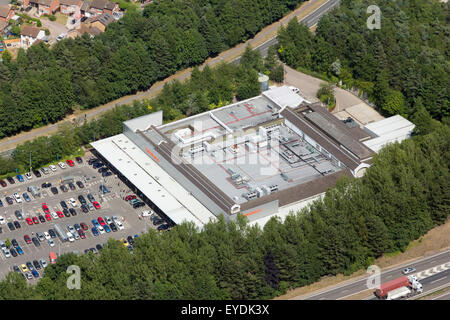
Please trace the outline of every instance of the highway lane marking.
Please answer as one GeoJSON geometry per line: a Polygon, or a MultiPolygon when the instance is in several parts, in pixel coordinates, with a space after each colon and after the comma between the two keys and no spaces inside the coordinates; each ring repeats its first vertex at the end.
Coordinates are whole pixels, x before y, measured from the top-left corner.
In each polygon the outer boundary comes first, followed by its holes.
{"type": "Polygon", "coordinates": [[[441,278],[430,282],[430,284],[432,284],[439,281],[443,280],[447,278],[447,276],[441,278]]]}

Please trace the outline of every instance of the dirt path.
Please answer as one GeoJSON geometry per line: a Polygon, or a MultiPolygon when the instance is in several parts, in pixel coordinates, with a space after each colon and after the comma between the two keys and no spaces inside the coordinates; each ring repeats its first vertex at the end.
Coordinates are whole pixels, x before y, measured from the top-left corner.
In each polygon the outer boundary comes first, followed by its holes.
{"type": "MultiPolygon", "coordinates": [[[[98,107],[88,110],[76,111],[71,115],[56,123],[28,131],[0,140],[0,152],[14,149],[16,145],[40,136],[48,135],[57,132],[59,124],[70,122],[75,119],[82,121],[86,114],[86,119],[90,120],[94,119],[101,114],[113,108],[117,105],[127,104],[131,103],[135,100],[149,99],[155,97],[162,89],[165,83],[169,83],[175,79],[182,81],[190,77],[192,68],[180,71],[165,79],[154,84],[146,91],[137,93],[133,95],[125,96],[98,107]]],[[[232,61],[243,53],[248,44],[255,48],[276,36],[278,30],[281,25],[285,25],[291,19],[295,16],[299,19],[303,19],[328,1],[326,0],[309,0],[303,4],[298,8],[280,20],[263,29],[253,38],[248,41],[221,53],[218,57],[207,59],[200,68],[202,68],[206,65],[213,66],[221,62],[228,62],[232,61]]]]}

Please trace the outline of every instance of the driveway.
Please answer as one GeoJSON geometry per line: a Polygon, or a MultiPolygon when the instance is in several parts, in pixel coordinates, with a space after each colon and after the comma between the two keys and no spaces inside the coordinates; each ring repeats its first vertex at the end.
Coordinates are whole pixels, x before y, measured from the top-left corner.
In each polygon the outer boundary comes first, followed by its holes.
{"type": "Polygon", "coordinates": [[[46,28],[50,30],[49,41],[50,44],[54,44],[56,41],[56,37],[62,33],[67,33],[68,29],[67,27],[56,22],[52,21],[49,20],[45,18],[41,18],[42,26],[44,28],[46,28]]]}

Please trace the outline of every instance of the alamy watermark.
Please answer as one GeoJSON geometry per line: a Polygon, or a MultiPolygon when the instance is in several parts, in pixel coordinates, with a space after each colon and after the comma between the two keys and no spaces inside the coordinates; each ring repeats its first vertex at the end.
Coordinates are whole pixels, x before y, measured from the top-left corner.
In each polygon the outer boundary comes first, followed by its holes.
{"type": "Polygon", "coordinates": [[[367,9],[367,13],[372,15],[367,18],[366,23],[368,29],[372,30],[377,29],[377,30],[381,29],[381,12],[380,8],[376,5],[370,5],[367,9]]]}
{"type": "Polygon", "coordinates": [[[372,265],[367,268],[366,273],[370,274],[366,281],[366,285],[368,289],[376,289],[380,288],[381,282],[381,270],[378,266],[374,265],[372,265]]]}
{"type": "Polygon", "coordinates": [[[81,274],[80,267],[76,265],[71,265],[67,268],[66,273],[71,274],[68,278],[66,284],[68,289],[71,290],[75,289],[80,290],[81,288],[81,274]]]}

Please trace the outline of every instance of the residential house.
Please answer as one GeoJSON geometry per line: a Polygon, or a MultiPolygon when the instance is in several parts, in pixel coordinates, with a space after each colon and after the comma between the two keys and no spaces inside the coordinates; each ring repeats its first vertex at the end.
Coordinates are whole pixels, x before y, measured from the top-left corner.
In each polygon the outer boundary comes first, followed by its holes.
{"type": "Polygon", "coordinates": [[[11,39],[3,40],[3,45],[4,43],[5,48],[9,49],[14,48],[20,48],[21,46],[21,39],[17,38],[15,39],[11,39]]]}
{"type": "Polygon", "coordinates": [[[48,14],[49,15],[54,14],[59,8],[59,0],[23,0],[22,4],[23,8],[25,8],[29,6],[37,7],[38,9],[38,15],[48,14]]]}
{"type": "Polygon", "coordinates": [[[27,48],[34,44],[37,40],[41,40],[45,38],[45,31],[39,28],[31,26],[23,26],[21,32],[21,46],[27,48]]]}
{"type": "Polygon", "coordinates": [[[118,13],[120,11],[118,3],[114,3],[107,0],[93,0],[90,6],[90,12],[95,15],[100,15],[106,13],[113,15],[114,11],[118,13]]]}
{"type": "Polygon", "coordinates": [[[0,8],[0,21],[7,22],[15,15],[15,12],[13,8],[8,5],[1,5],[0,8]]]}
{"type": "Polygon", "coordinates": [[[99,29],[101,32],[105,32],[106,26],[115,21],[111,14],[107,13],[92,17],[86,20],[86,24],[89,24],[91,28],[95,28],[99,29]]]}
{"type": "Polygon", "coordinates": [[[8,22],[7,22],[0,20],[0,38],[2,34],[7,27],[8,26],[8,22]]]}
{"type": "Polygon", "coordinates": [[[60,6],[60,12],[66,15],[73,16],[80,16],[81,12],[80,12],[83,1],[81,0],[59,0],[60,6]]]}

